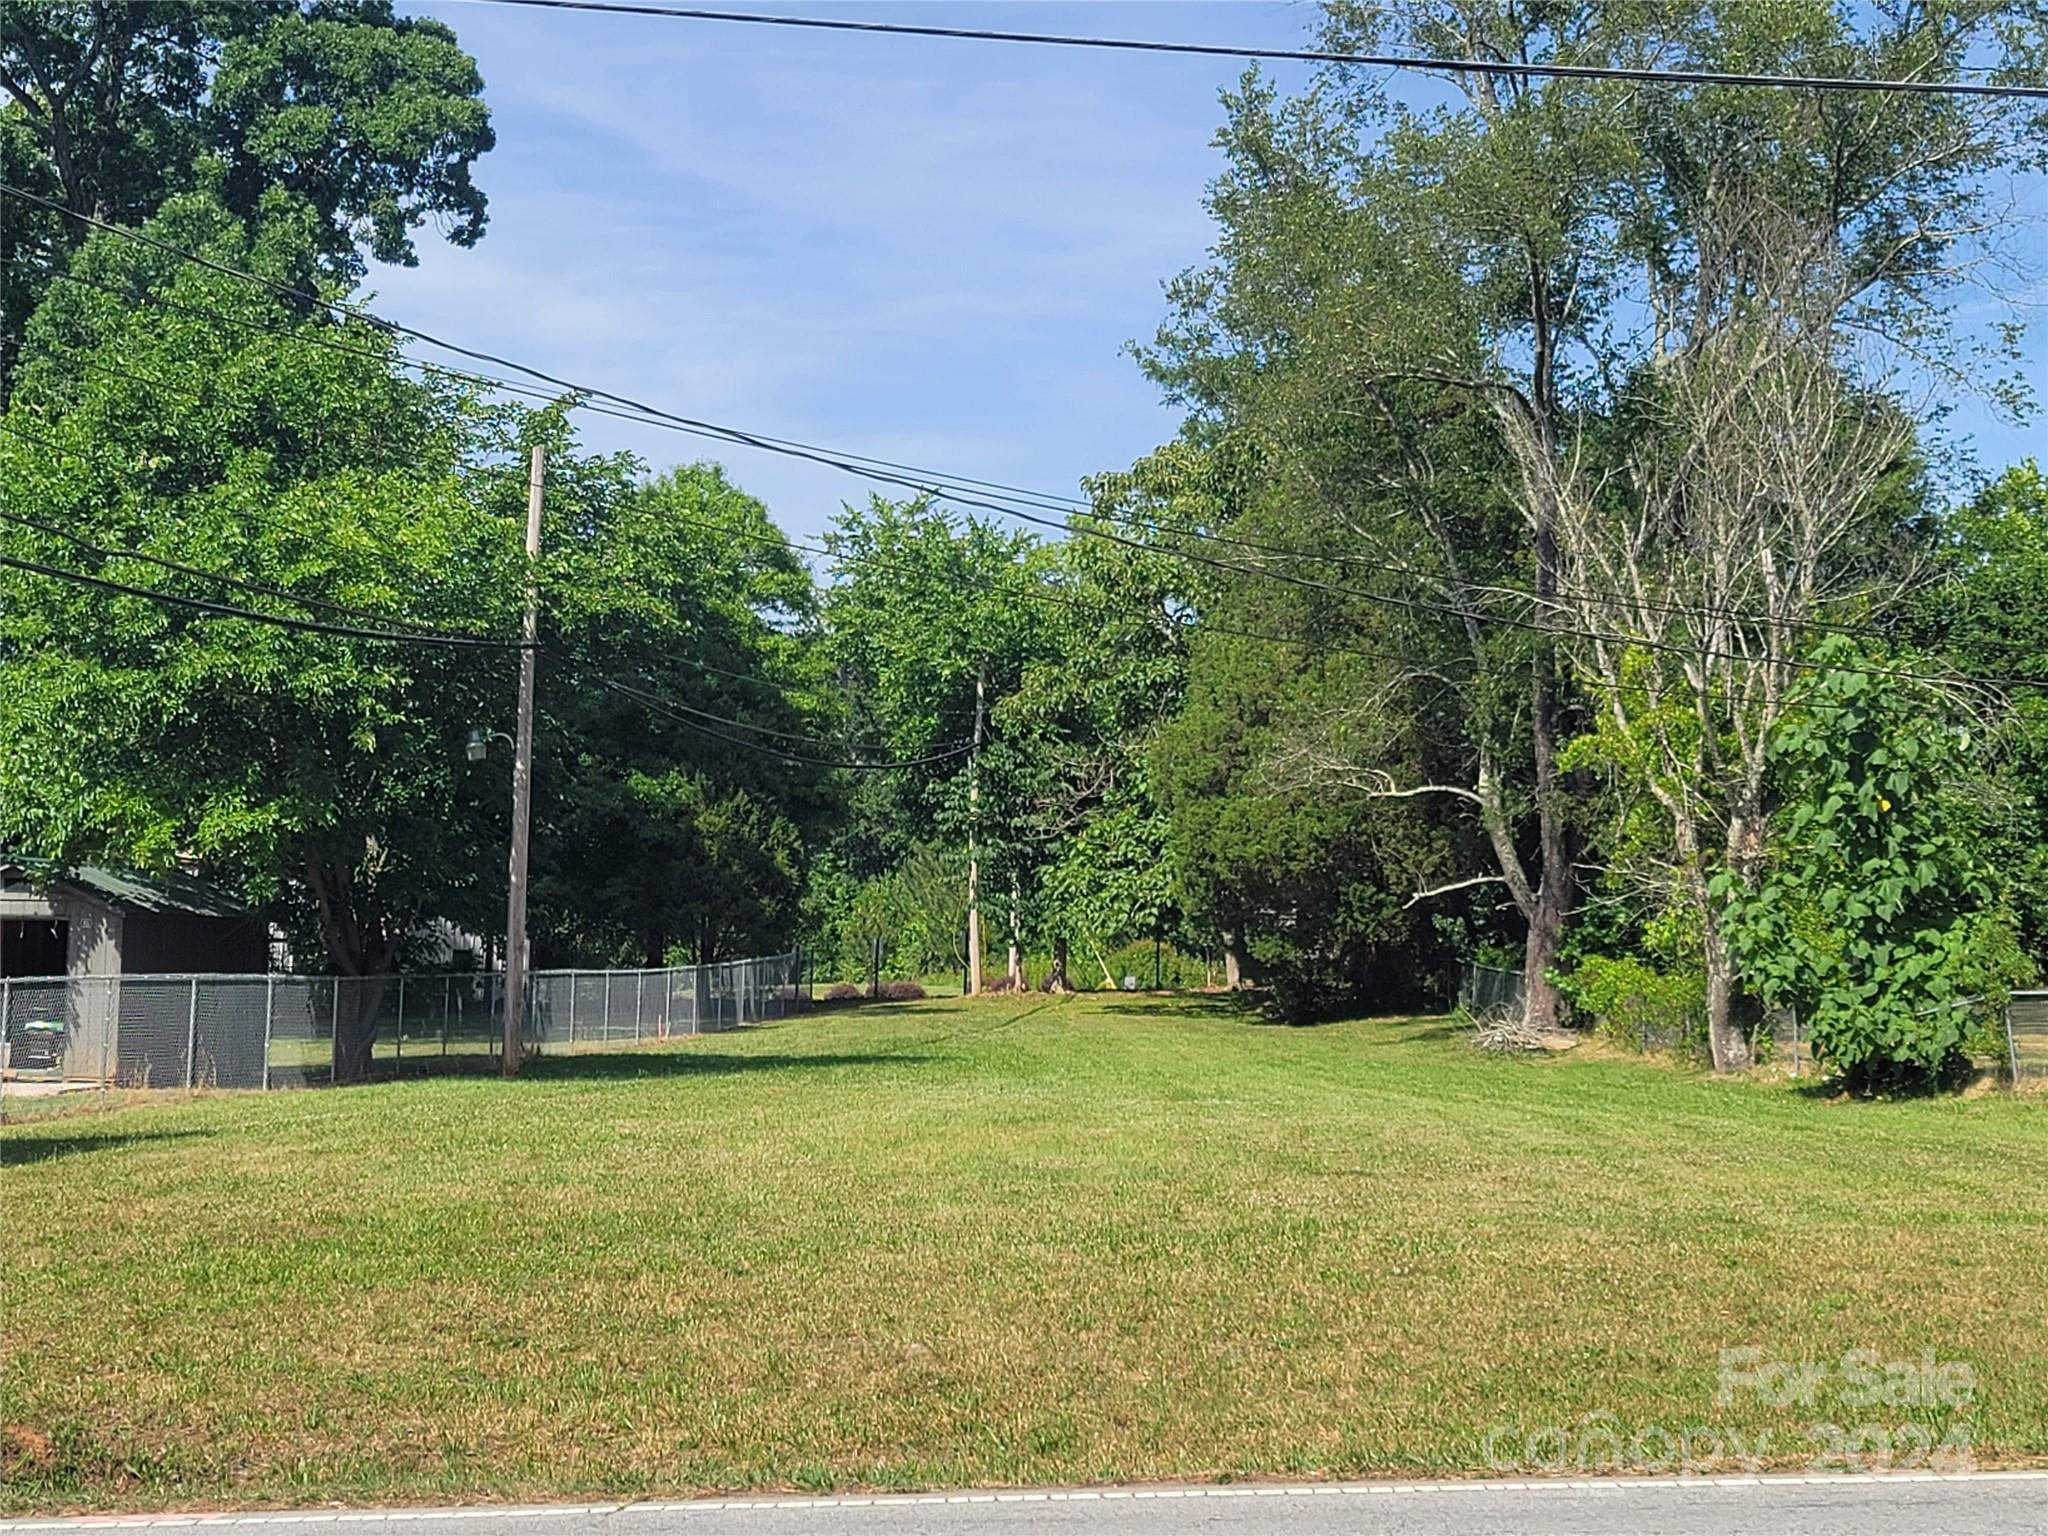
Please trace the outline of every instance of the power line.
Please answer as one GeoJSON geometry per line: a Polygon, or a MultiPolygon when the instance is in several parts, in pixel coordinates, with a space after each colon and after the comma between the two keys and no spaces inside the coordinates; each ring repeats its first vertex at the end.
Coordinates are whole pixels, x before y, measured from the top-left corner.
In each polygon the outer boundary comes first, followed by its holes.
{"type": "MultiPolygon", "coordinates": [[[[569,391],[617,402],[660,422],[674,422],[695,433],[824,464],[861,477],[939,499],[1122,545],[1134,550],[1375,604],[1533,633],[1676,654],[1688,658],[1752,663],[1771,662],[1796,670],[1829,670],[1829,664],[1764,651],[1749,653],[1575,627],[1364,589],[1240,564],[1187,550],[1167,550],[1084,522],[1060,521],[951,488],[949,482],[928,483],[870,466],[872,462],[667,412],[621,395],[576,384],[530,366],[445,341],[378,318],[354,316],[386,331],[412,335],[437,345],[554,383],[569,391]]],[[[52,274],[131,301],[153,301],[175,309],[262,329],[277,329],[168,300],[151,292],[129,293],[64,271],[52,274]]],[[[1927,682],[1970,681],[1993,687],[2032,686],[2031,680],[1939,677],[1894,669],[1868,668],[1874,673],[1927,682]]],[[[339,349],[390,364],[392,355],[343,345],[339,349]]],[[[294,331],[288,333],[314,345],[338,345],[315,335],[294,331]]],[[[481,382],[493,382],[417,361],[415,365],[481,382]]],[[[1229,542],[1228,535],[1195,534],[1209,542],[1229,542]]],[[[577,408],[613,415],[621,414],[582,402],[577,408]]],[[[178,248],[150,242],[176,254],[178,248]]],[[[116,233],[135,233],[109,224],[116,233]]],[[[269,287],[271,281],[245,274],[269,287]]],[[[328,302],[303,294],[314,303],[328,302]]],[[[0,182],[0,191],[15,190],[0,182]]]]}
{"type": "MultiPolygon", "coordinates": [[[[1526,589],[1456,577],[1447,578],[1403,564],[1345,552],[1314,550],[1205,529],[1136,514],[1119,516],[1079,499],[1068,499],[1074,509],[1101,520],[1307,562],[1361,569],[1437,584],[1446,581],[1468,593],[1516,598],[1553,607],[1562,606],[1526,589]]],[[[1763,628],[1775,622],[1735,609],[1724,610],[1664,602],[1607,588],[1583,585],[1559,589],[1558,598],[1585,597],[1606,601],[1606,606],[1713,619],[1725,618],[1763,628]]],[[[576,407],[586,412],[725,442],[741,441],[728,429],[689,426],[586,403],[576,407]]],[[[888,483],[946,500],[961,500],[943,487],[972,484],[1001,485],[963,477],[929,474],[924,480],[887,476],[888,483]]],[[[878,478],[855,466],[856,457],[782,439],[754,438],[752,447],[773,443],[807,451],[802,455],[866,478],[878,478]]],[[[391,360],[464,380],[539,398],[554,399],[527,387],[462,370],[445,369],[422,361],[399,357],[391,360]]],[[[1876,628],[1806,618],[1785,626],[1804,632],[1835,633],[1862,638],[1888,638],[1876,628]]],[[[229,322],[249,325],[277,334],[293,335],[320,345],[332,345],[323,339],[166,300],[151,292],[141,297],[195,314],[211,314],[229,322]]],[[[975,500],[969,504],[1006,516],[1069,533],[1077,531],[1070,517],[1057,522],[1011,506],[975,500]]],[[[166,381],[150,380],[77,355],[59,354],[133,381],[172,388],[166,381]]],[[[1233,564],[1230,568],[1257,577],[1285,581],[1291,579],[1258,566],[1233,564]]],[[[1040,504],[1059,502],[1057,493],[1024,491],[1018,494],[1040,498],[1040,504]]],[[[499,472],[524,482],[524,470],[507,465],[499,472]]],[[[340,350],[367,358],[382,355],[348,346],[340,350]]],[[[1412,604],[1418,600],[1380,597],[1371,600],[1412,604]]],[[[1445,609],[1447,616],[1465,616],[1469,610],[1445,609]]],[[[913,475],[922,473],[914,466],[896,465],[913,475]]],[[[1493,617],[1473,610],[1471,615],[1490,622],[1493,617]]],[[[892,461],[860,459],[864,463],[886,465],[892,461]]],[[[89,284],[111,294],[116,291],[107,285],[89,284]]],[[[208,263],[214,270],[233,274],[233,270],[208,263]]],[[[1153,551],[1171,558],[1173,551],[1153,551]]],[[[490,469],[481,467],[473,472],[490,473],[490,469]]]]}
{"type": "MultiPolygon", "coordinates": [[[[582,401],[576,409],[803,459],[868,479],[1068,533],[1078,531],[1066,508],[1086,511],[1101,520],[1308,561],[1359,568],[1436,583],[1440,578],[1405,565],[1351,554],[1307,550],[1141,517],[1117,517],[1078,499],[961,477],[682,416],[430,334],[188,251],[137,230],[81,213],[1,181],[0,192],[19,196],[155,250],[365,323],[387,334],[408,336],[462,355],[511,368],[583,396],[614,401],[629,407],[626,412],[582,401]],[[975,485],[1011,490],[996,502],[962,493],[956,488],[975,485]],[[1027,498],[1032,511],[1005,503],[1027,498]],[[1043,515],[1045,511],[1061,514],[1058,523],[1043,515]]],[[[342,344],[298,330],[177,303],[151,291],[126,296],[112,286],[59,271],[55,275],[106,292],[299,339],[377,361],[394,362],[515,394],[535,395],[531,388],[490,376],[342,344]]],[[[1558,595],[1605,599],[1649,611],[1734,619],[1765,628],[1771,621],[1749,615],[1666,603],[1599,588],[1578,588],[1558,595]]],[[[1529,630],[1557,627],[1424,600],[1343,589],[1355,596],[1449,617],[1506,623],[1529,630]]],[[[1457,578],[1453,584],[1470,593],[1515,597],[1541,605],[1547,600],[1535,592],[1457,578]]],[[[1298,586],[1306,579],[1190,554],[1188,559],[1298,586]]],[[[1881,638],[1876,631],[1806,619],[1797,629],[1881,638]]]]}
{"type": "MultiPolygon", "coordinates": [[[[384,615],[234,576],[189,566],[137,550],[105,547],[57,526],[15,513],[0,511],[0,519],[64,540],[101,557],[134,559],[168,570],[354,617],[378,619],[384,615]]],[[[760,687],[790,701],[789,687],[765,675],[745,673],[692,656],[674,654],[665,659],[716,676],[760,687]]],[[[709,721],[795,741],[815,744],[812,737],[790,733],[679,704],[671,706],[709,721]]],[[[95,463],[87,454],[21,430],[8,421],[0,420],[0,432],[87,464],[95,463]]],[[[169,381],[145,378],[110,368],[121,377],[177,393],[169,381]]],[[[411,631],[429,638],[446,632],[412,625],[411,631]]],[[[254,518],[256,514],[239,507],[236,515],[254,518]]],[[[91,365],[93,360],[81,356],[66,359],[91,365]]],[[[51,348],[41,348],[50,355],[60,355],[51,348]]],[[[866,750],[887,751],[886,747],[875,746],[866,750]]],[[[470,473],[489,472],[481,466],[470,473]]],[[[198,395],[187,393],[187,398],[198,400],[198,395]]],[[[509,474],[516,466],[505,466],[509,474]]]]}
{"type": "MultiPolygon", "coordinates": [[[[0,191],[218,274],[258,285],[275,294],[356,320],[389,335],[408,337],[474,361],[519,372],[563,391],[609,401],[642,414],[716,438],[765,448],[812,449],[813,445],[739,430],[667,412],[629,397],[572,381],[520,362],[442,338],[424,330],[387,319],[359,306],[349,305],[200,255],[131,227],[95,217],[1,180],[0,191]]],[[[1085,506],[1079,499],[972,477],[945,477],[949,483],[1010,493],[1030,500],[1085,506]]],[[[416,360],[406,360],[408,364],[517,392],[530,392],[508,381],[416,360]]],[[[881,468],[928,476],[931,472],[887,459],[845,453],[846,457],[881,468]]],[[[281,334],[300,335],[304,333],[229,317],[221,317],[281,334]]],[[[106,285],[75,277],[71,278],[118,296],[127,296],[106,285]]],[[[360,349],[364,356],[381,358],[385,355],[360,349]]],[[[52,271],[52,276],[67,277],[67,272],[52,271]]]]}
{"type": "MultiPolygon", "coordinates": [[[[1685,657],[1746,663],[1774,662],[1795,670],[1831,670],[1830,664],[1763,651],[1754,654],[1580,628],[1343,585],[1339,583],[1239,564],[1189,550],[1169,550],[1081,521],[1056,522],[1042,515],[866,466],[830,452],[779,445],[760,436],[663,412],[626,400],[635,410],[770,452],[812,460],[861,477],[962,506],[980,509],[1123,546],[1140,552],[1383,606],[1540,634],[1675,654],[1685,657]]],[[[128,300],[155,302],[201,316],[267,329],[277,329],[168,300],[152,292],[130,293],[67,273],[53,274],[128,300]]],[[[2035,686],[2026,679],[1947,678],[1896,669],[1870,667],[1872,674],[1933,683],[1965,681],[1992,687],[2035,686]]],[[[394,361],[390,355],[342,345],[339,350],[387,363],[394,361]]],[[[308,343],[332,347],[338,344],[310,334],[290,332],[308,343]]],[[[1228,536],[1199,534],[1206,542],[1229,542],[1228,536]]],[[[603,391],[584,391],[572,384],[568,389],[626,401],[603,391]]],[[[610,415],[621,414],[585,404],[578,408],[610,415]]],[[[519,364],[508,365],[537,376],[554,378],[519,364]]],[[[429,364],[415,364],[448,373],[458,372],[429,364]]]]}
{"type": "MultiPolygon", "coordinates": [[[[446,630],[405,618],[305,594],[288,588],[182,563],[138,549],[104,546],[76,533],[19,513],[0,511],[0,519],[65,541],[102,558],[132,560],[172,572],[353,619],[374,621],[393,628],[391,632],[432,640],[454,640],[516,649],[519,642],[446,630]]],[[[95,462],[86,455],[21,430],[10,421],[0,419],[0,432],[90,465],[95,462]]],[[[234,508],[235,515],[250,516],[244,509],[234,508]]]]}
{"type": "MultiPolygon", "coordinates": [[[[117,367],[80,351],[59,347],[36,337],[23,344],[22,353],[34,353],[144,386],[202,406],[206,403],[203,393],[165,379],[117,367]]],[[[237,517],[288,536],[303,537],[307,531],[243,503],[231,509],[237,517]]],[[[370,544],[362,552],[404,585],[417,580],[417,569],[403,566],[379,544],[370,544]]],[[[37,438],[2,420],[0,430],[96,468],[104,467],[78,450],[37,438]]],[[[498,472],[493,466],[465,466],[461,472],[466,475],[498,472]]],[[[522,488],[525,482],[525,469],[517,471],[522,488]]],[[[505,465],[507,474],[514,467],[505,465]]],[[[301,598],[312,604],[315,599],[301,598]]]]}
{"type": "Polygon", "coordinates": [[[2048,87],[1957,81],[1760,74],[1709,70],[1590,65],[1164,41],[777,15],[696,8],[617,3],[613,0],[490,0],[505,5],[835,32],[1193,56],[1372,67],[1448,74],[1627,81],[1639,84],[1785,88],[1827,92],[1853,92],[2048,100],[2048,87]]]}
{"type": "MultiPolygon", "coordinates": [[[[17,522],[106,557],[138,559],[164,568],[353,617],[384,619],[386,615],[304,595],[294,591],[181,564],[134,550],[105,548],[47,523],[0,511],[0,520],[17,522]]],[[[712,675],[752,685],[790,701],[790,687],[764,674],[745,673],[689,655],[670,655],[667,660],[712,675]]],[[[197,401],[202,397],[165,381],[102,365],[90,357],[65,353],[40,342],[34,347],[49,356],[104,369],[120,377],[197,401]]],[[[25,432],[8,421],[0,420],[0,432],[92,466],[97,462],[80,451],[25,432]]],[[[463,472],[470,475],[515,474],[523,484],[526,472],[514,466],[473,466],[463,472]]],[[[282,531],[302,532],[264,517],[245,506],[232,509],[236,515],[282,531]]],[[[446,632],[404,621],[412,631],[431,636],[446,632]]],[[[418,574],[389,564],[386,568],[410,580],[418,574]]],[[[759,730],[745,722],[727,720],[731,724],[759,730]]]]}
{"type": "MultiPolygon", "coordinates": [[[[824,745],[814,735],[789,731],[723,715],[694,706],[682,704],[645,691],[610,677],[597,677],[605,686],[648,702],[659,702],[686,715],[708,722],[748,731],[761,735],[815,747],[824,745]]],[[[891,749],[885,744],[863,743],[846,743],[843,749],[851,752],[888,753],[891,749]]],[[[565,652],[574,665],[578,659],[573,652],[565,652]]],[[[948,742],[940,745],[949,748],[964,743],[948,742]]],[[[595,677],[586,666],[577,669],[595,677]]]]}
{"type": "MultiPolygon", "coordinates": [[[[689,729],[731,745],[801,765],[830,769],[873,772],[896,771],[952,760],[973,749],[971,743],[915,758],[895,759],[880,763],[850,759],[830,759],[791,752],[756,741],[752,741],[717,730],[690,717],[706,712],[692,711],[610,678],[585,672],[580,674],[599,685],[627,697],[689,729]]],[[[760,729],[735,721],[746,729],[760,729]]]]}
{"type": "MultiPolygon", "coordinates": [[[[502,360],[344,306],[329,304],[334,311],[384,333],[409,336],[435,346],[483,358],[557,385],[563,393],[586,397],[572,402],[573,409],[714,441],[807,460],[880,482],[926,494],[954,494],[954,487],[994,486],[1000,484],[899,465],[890,461],[756,433],[666,411],[590,385],[578,384],[523,364],[502,360]],[[612,401],[615,405],[593,404],[593,400],[612,401]]],[[[411,368],[474,386],[552,402],[562,396],[487,374],[351,344],[298,327],[226,313],[213,307],[188,304],[143,287],[125,288],[66,270],[53,270],[49,276],[132,304],[149,303],[179,313],[284,338],[385,365],[411,368]]],[[[1014,497],[1053,512],[1085,507],[1087,503],[1050,492],[1021,490],[1014,497]]],[[[194,257],[209,269],[271,286],[271,281],[194,257]]],[[[94,220],[99,227],[124,236],[138,233],[94,220]]],[[[161,249],[176,250],[152,239],[149,243],[161,249]]],[[[0,193],[16,190],[1,182],[0,193]]]]}
{"type": "MultiPolygon", "coordinates": [[[[836,568],[874,569],[915,576],[929,575],[915,567],[875,555],[853,554],[776,535],[757,534],[671,512],[671,520],[735,538],[773,544],[833,561],[836,568]]],[[[1404,663],[1413,660],[1390,652],[1330,641],[1314,641],[1229,626],[1205,616],[1191,615],[1183,620],[1165,615],[1167,626],[1185,632],[1202,632],[1313,651],[1330,651],[1374,660],[1404,663]]],[[[1100,617],[1102,606],[1070,593],[1043,587],[1013,585],[984,577],[958,575],[948,578],[997,595],[1047,603],[1100,617]]],[[[1164,559],[1169,552],[1158,551],[1164,559]]]]}
{"type": "MultiPolygon", "coordinates": [[[[120,595],[131,596],[196,612],[206,617],[229,619],[295,631],[390,643],[454,645],[468,644],[518,648],[523,644],[479,638],[381,631],[247,609],[141,586],[0,553],[0,567],[120,595]]],[[[579,675],[624,695],[690,729],[741,748],[806,766],[855,771],[893,771],[948,761],[972,749],[970,743],[918,757],[881,762],[817,757],[790,751],[720,731],[702,722],[715,721],[783,739],[809,742],[813,739],[673,703],[634,687],[580,670],[579,675]]],[[[46,525],[0,513],[0,517],[46,529],[46,525]]]]}
{"type": "Polygon", "coordinates": [[[359,627],[239,607],[154,588],[141,587],[88,573],[0,554],[0,567],[195,611],[207,617],[230,619],[289,630],[386,643],[498,649],[521,649],[522,642],[459,635],[418,633],[359,627]]]}

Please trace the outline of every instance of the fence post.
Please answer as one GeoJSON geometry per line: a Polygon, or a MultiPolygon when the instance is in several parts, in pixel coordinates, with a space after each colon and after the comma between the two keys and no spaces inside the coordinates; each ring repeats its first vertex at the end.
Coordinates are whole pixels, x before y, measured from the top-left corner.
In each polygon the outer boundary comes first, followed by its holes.
{"type": "Polygon", "coordinates": [[[441,1016],[441,1055],[445,1059],[448,1053],[449,1035],[449,1020],[452,991],[452,976],[444,974],[443,1005],[441,1016]]]}
{"type": "Polygon", "coordinates": [[[642,1024],[641,1019],[644,996],[645,971],[636,972],[635,1025],[635,1042],[640,1043],[642,1036],[642,1024]]]}
{"type": "Polygon", "coordinates": [[[275,975],[266,973],[266,994],[261,1085],[266,1092],[271,1087],[271,1071],[270,1062],[274,1023],[274,1005],[275,975]]]}
{"type": "Polygon", "coordinates": [[[2016,1087],[2020,1080],[2019,1063],[2012,1020],[2012,1004],[2009,996],[2004,1012],[2005,1031],[2008,1049],[2009,1077],[2011,1083],[2016,1087]]]}
{"type": "Polygon", "coordinates": [[[398,987],[394,1041],[394,1077],[402,1075],[402,1053],[405,1022],[405,975],[401,972],[398,976],[398,987]]]}
{"type": "Polygon", "coordinates": [[[578,973],[572,969],[568,974],[569,998],[568,1014],[569,1034],[569,1042],[572,1052],[576,1042],[576,1006],[578,973]]]}
{"type": "Polygon", "coordinates": [[[603,1040],[608,1044],[611,1038],[611,994],[612,972],[608,969],[601,973],[604,979],[601,1023],[603,1040]]]}
{"type": "Polygon", "coordinates": [[[104,985],[103,1025],[101,1029],[100,1082],[103,1093],[112,1086],[110,1074],[115,1042],[114,1037],[118,1022],[119,1005],[118,984],[114,978],[106,978],[104,985]]]}
{"type": "Polygon", "coordinates": [[[188,983],[188,1027],[185,1072],[185,1086],[188,1092],[194,1088],[196,1062],[196,1030],[198,979],[196,975],[188,983]]]}

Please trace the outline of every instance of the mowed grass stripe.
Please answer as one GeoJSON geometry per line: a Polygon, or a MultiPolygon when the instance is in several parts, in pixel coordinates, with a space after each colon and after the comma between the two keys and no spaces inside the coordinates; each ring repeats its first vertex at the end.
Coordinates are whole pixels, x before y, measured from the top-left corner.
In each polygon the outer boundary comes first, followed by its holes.
{"type": "Polygon", "coordinates": [[[1854,1106],[1585,1051],[1542,1062],[1482,1057],[1433,1020],[1274,1029],[1213,1000],[1080,997],[855,1009],[676,1045],[546,1061],[520,1082],[451,1078],[347,1090],[165,1102],[9,1128],[0,1180],[0,1450],[9,1512],[157,1504],[652,1495],[704,1489],[940,1486],[1263,1475],[1442,1474],[1485,1470],[1486,1436],[1610,1414],[1621,1428],[1715,1426],[1810,1455],[1808,1428],[1846,1405],[1715,1404],[1719,1351],[1752,1344],[1789,1359],[1835,1360],[1851,1348],[1969,1362],[1978,1386],[1966,1408],[1882,1407],[1853,1417],[1966,1427],[1983,1461],[2048,1457],[2048,1123],[2038,1102],[1991,1099],[1854,1106]]]}

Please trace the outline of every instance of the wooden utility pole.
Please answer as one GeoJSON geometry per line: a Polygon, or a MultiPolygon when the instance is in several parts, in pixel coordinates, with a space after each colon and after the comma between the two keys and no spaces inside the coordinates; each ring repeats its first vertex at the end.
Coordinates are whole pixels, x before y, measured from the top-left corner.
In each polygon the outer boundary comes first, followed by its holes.
{"type": "Polygon", "coordinates": [[[970,995],[979,995],[983,988],[982,961],[982,930],[979,900],[979,760],[984,736],[986,663],[977,671],[975,718],[970,764],[969,805],[968,938],[968,991],[970,995]]]}
{"type": "Polygon", "coordinates": [[[538,575],[545,466],[545,449],[536,443],[531,454],[525,547],[527,572],[514,757],[511,844],[509,871],[502,1072],[507,1077],[517,1074],[523,1060],[527,970],[527,887],[539,605],[538,575]]]}

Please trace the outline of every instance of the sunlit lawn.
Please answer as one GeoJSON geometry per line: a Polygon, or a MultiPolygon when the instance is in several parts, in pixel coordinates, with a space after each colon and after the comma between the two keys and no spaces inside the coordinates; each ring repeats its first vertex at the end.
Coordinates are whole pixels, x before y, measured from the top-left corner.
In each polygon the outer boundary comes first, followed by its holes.
{"type": "Polygon", "coordinates": [[[1261,1025],[1218,1001],[1102,997],[855,1008],[671,1046],[549,1061],[515,1084],[477,1077],[137,1105],[9,1127],[0,1182],[0,1501],[10,1511],[199,1503],[623,1495],[733,1487],[961,1484],[1479,1471],[1547,1426],[1731,1430],[1803,1464],[1819,1421],[1963,1430],[1983,1462],[2048,1457],[2048,1100],[1851,1105],[1584,1051],[1539,1062],[1482,1057],[1438,1023],[1364,1022],[1297,1031],[1261,1025]],[[1812,1404],[1716,1403],[1720,1351],[1749,1344],[1786,1360],[1837,1361],[1848,1350],[1966,1362],[1975,1388],[1962,1408],[1852,1404],[1830,1383],[1812,1404]]]}

